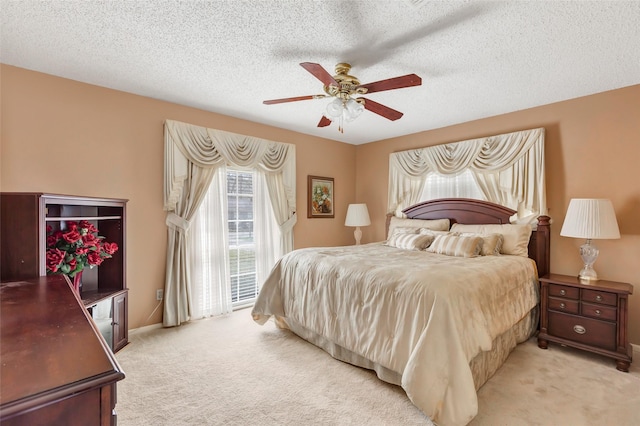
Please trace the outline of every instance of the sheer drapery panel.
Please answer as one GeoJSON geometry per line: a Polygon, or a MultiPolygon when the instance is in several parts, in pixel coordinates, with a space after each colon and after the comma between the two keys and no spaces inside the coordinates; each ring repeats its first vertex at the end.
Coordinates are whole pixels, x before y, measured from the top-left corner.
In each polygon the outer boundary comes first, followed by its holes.
{"type": "Polygon", "coordinates": [[[434,172],[428,174],[425,183],[424,189],[420,198],[420,201],[445,198],[465,198],[487,200],[470,170],[465,171],[455,175],[448,175],[444,176],[434,172]]]}
{"type": "Polygon", "coordinates": [[[191,296],[190,313],[190,318],[200,318],[213,315],[228,313],[232,311],[231,287],[229,279],[229,270],[228,231],[225,216],[219,213],[227,209],[227,204],[225,187],[226,183],[226,166],[217,167],[212,181],[200,207],[194,217],[190,231],[190,273],[191,279],[189,288],[191,296]]]}

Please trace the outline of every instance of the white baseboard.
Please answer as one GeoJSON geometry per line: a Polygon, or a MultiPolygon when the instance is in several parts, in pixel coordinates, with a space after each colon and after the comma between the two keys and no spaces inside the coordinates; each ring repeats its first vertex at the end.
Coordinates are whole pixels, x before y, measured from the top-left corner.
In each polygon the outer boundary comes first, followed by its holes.
{"type": "Polygon", "coordinates": [[[137,328],[128,330],[129,335],[134,335],[138,333],[148,331],[162,327],[162,323],[158,323],[154,324],[137,328]]]}
{"type": "Polygon", "coordinates": [[[632,349],[633,350],[631,351],[636,352],[640,354],[640,345],[632,344],[631,343],[632,349]]]}

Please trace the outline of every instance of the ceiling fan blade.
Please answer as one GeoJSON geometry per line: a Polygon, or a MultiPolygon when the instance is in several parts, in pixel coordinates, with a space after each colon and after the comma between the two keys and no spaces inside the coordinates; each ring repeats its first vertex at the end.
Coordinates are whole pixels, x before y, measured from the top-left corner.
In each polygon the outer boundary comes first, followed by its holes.
{"type": "Polygon", "coordinates": [[[318,124],[317,127],[325,127],[330,125],[332,121],[323,115],[318,124]]]}
{"type": "Polygon", "coordinates": [[[408,74],[408,75],[387,79],[358,86],[358,88],[363,88],[367,89],[367,93],[371,93],[389,90],[396,89],[421,85],[422,81],[420,77],[415,74],[408,74]]]}
{"type": "Polygon", "coordinates": [[[326,86],[330,86],[331,85],[335,86],[339,86],[335,79],[320,65],[316,63],[304,62],[299,64],[319,80],[326,86]]]}
{"type": "Polygon", "coordinates": [[[328,97],[328,95],[306,95],[308,96],[304,96],[285,98],[279,99],[267,100],[263,101],[263,104],[269,105],[282,103],[298,101],[315,99],[319,99],[328,97]]]}
{"type": "Polygon", "coordinates": [[[403,116],[403,113],[400,112],[381,104],[373,101],[369,99],[361,98],[358,100],[364,100],[364,107],[368,110],[392,121],[397,120],[403,116]]]}

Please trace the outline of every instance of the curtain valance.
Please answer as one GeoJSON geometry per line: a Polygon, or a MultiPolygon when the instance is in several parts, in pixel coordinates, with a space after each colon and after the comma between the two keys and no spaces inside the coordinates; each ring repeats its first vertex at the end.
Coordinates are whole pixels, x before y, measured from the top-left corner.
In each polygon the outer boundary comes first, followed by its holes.
{"type": "Polygon", "coordinates": [[[223,164],[228,166],[247,169],[258,168],[267,173],[271,174],[281,172],[286,190],[287,202],[291,212],[295,212],[295,145],[276,142],[188,124],[171,120],[165,120],[165,184],[164,209],[168,211],[174,210],[185,181],[188,177],[189,163],[201,168],[215,168],[223,164]]]}
{"type": "Polygon", "coordinates": [[[398,213],[402,209],[418,202],[427,177],[431,173],[438,173],[442,175],[456,175],[469,169],[488,200],[519,210],[519,217],[547,214],[544,163],[544,128],[534,129],[405,151],[390,154],[388,213],[398,213]]]}

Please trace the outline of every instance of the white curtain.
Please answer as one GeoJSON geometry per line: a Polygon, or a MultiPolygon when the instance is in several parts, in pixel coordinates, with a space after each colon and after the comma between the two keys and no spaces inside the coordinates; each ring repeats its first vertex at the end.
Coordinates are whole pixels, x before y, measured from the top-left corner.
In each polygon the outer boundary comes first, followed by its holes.
{"type": "Polygon", "coordinates": [[[294,248],[281,245],[274,247],[271,241],[276,241],[280,232],[280,228],[276,220],[269,198],[270,191],[266,174],[258,172],[256,175],[254,202],[254,234],[256,250],[256,263],[257,281],[260,285],[266,281],[271,270],[279,258],[294,248]]]}
{"type": "Polygon", "coordinates": [[[389,176],[388,212],[401,216],[401,210],[419,201],[428,175],[435,172],[444,175],[454,175],[470,169],[487,200],[509,207],[517,211],[518,221],[525,222],[533,221],[538,215],[547,214],[545,180],[544,151],[544,128],[530,130],[400,152],[390,154],[389,176]]]}
{"type": "Polygon", "coordinates": [[[168,240],[163,325],[168,326],[179,325],[193,317],[192,266],[193,234],[190,230],[191,222],[203,201],[216,172],[223,173],[219,169],[227,166],[256,170],[262,175],[268,191],[270,204],[280,229],[280,252],[285,253],[293,249],[293,227],[296,223],[295,184],[295,146],[188,124],[167,119],[165,123],[165,155],[164,208],[167,212],[168,240]]]}
{"type": "Polygon", "coordinates": [[[217,167],[213,179],[202,203],[192,221],[192,225],[189,231],[190,257],[190,306],[191,318],[199,318],[232,312],[231,284],[229,278],[228,228],[225,214],[220,214],[227,211],[226,182],[226,166],[217,167]]]}
{"type": "Polygon", "coordinates": [[[444,198],[466,198],[487,200],[480,188],[474,176],[470,170],[454,175],[448,175],[444,176],[434,172],[428,174],[425,181],[425,186],[420,201],[444,198]]]}

